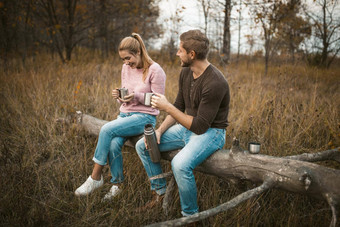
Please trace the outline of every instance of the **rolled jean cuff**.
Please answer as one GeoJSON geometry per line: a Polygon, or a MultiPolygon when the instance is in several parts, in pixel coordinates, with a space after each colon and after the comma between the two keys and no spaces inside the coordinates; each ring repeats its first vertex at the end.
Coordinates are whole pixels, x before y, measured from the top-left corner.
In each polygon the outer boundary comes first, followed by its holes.
{"type": "Polygon", "coordinates": [[[103,162],[99,160],[94,157],[93,158],[92,160],[97,164],[102,165],[100,166],[105,166],[107,162],[103,162]]]}
{"type": "Polygon", "coordinates": [[[165,194],[166,190],[166,188],[162,188],[154,191],[159,195],[161,195],[165,194]]]}
{"type": "Polygon", "coordinates": [[[181,211],[181,213],[183,217],[187,217],[195,214],[199,212],[197,212],[192,214],[185,213],[184,211],[181,211]]]}

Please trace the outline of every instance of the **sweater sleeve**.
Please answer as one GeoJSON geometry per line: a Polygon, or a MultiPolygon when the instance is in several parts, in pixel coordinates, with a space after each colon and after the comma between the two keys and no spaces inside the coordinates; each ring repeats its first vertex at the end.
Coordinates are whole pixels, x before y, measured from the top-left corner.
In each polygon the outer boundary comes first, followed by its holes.
{"type": "Polygon", "coordinates": [[[157,64],[153,69],[152,67],[151,76],[150,74],[151,92],[154,93],[159,93],[164,95],[165,91],[165,85],[166,75],[163,69],[157,64]]]}
{"type": "MultiPolygon", "coordinates": [[[[164,71],[158,64],[154,63],[153,63],[149,70],[149,75],[147,79],[148,80],[150,84],[150,88],[152,93],[157,93],[164,94],[165,92],[165,85],[166,75],[164,71]]],[[[140,92],[136,92],[135,95],[135,100],[136,98],[138,102],[143,103],[144,103],[144,93],[140,92]]]]}

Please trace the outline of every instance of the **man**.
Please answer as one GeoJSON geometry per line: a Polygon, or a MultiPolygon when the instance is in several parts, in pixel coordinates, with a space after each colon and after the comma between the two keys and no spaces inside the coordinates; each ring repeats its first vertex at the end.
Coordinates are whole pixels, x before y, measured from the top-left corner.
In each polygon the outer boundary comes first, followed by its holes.
{"type": "MultiPolygon", "coordinates": [[[[228,83],[221,72],[207,60],[207,55],[209,51],[209,41],[204,34],[197,30],[191,30],[184,33],[180,36],[180,45],[177,54],[181,61],[182,70],[180,74],[179,85],[179,90],[174,104],[169,103],[164,95],[158,94],[152,97],[152,107],[167,112],[168,116],[156,131],[157,140],[160,151],[167,151],[181,149],[171,162],[172,169],[179,191],[181,207],[183,216],[188,216],[199,212],[197,201],[197,190],[193,170],[212,154],[223,147],[225,142],[225,129],[228,125],[227,121],[229,109],[230,96],[228,83]]],[[[136,143],[136,149],[149,177],[155,176],[162,173],[160,163],[152,163],[143,138],[136,143]]],[[[154,205],[155,202],[160,202],[163,195],[166,189],[166,183],[165,179],[151,180],[151,189],[154,194],[154,198],[146,207],[154,205]]]]}

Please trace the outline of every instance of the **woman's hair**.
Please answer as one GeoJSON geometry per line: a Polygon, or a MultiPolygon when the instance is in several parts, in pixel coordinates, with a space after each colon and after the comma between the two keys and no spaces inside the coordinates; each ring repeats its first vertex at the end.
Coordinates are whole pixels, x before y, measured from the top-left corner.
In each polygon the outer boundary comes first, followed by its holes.
{"type": "Polygon", "coordinates": [[[187,52],[187,53],[193,50],[196,54],[198,60],[202,60],[206,59],[209,52],[209,41],[207,37],[199,30],[190,30],[186,32],[185,32],[180,35],[180,41],[182,41],[182,45],[183,47],[187,52]]]}
{"type": "Polygon", "coordinates": [[[139,51],[140,53],[143,70],[143,82],[146,79],[150,65],[154,62],[153,61],[149,56],[143,41],[140,35],[136,33],[132,33],[132,35],[124,38],[120,43],[118,49],[118,51],[127,51],[131,54],[135,56],[136,56],[139,51]]]}

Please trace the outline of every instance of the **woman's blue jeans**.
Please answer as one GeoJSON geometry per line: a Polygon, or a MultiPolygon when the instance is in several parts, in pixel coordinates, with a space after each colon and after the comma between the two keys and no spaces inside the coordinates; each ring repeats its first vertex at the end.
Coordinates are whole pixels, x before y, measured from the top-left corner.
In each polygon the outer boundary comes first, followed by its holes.
{"type": "MultiPolygon", "coordinates": [[[[171,165],[174,176],[178,186],[180,198],[182,213],[185,216],[191,215],[198,212],[197,197],[197,189],[193,172],[194,168],[199,165],[212,154],[223,147],[225,142],[225,129],[210,128],[203,134],[197,135],[179,124],[176,124],[163,133],[159,146],[160,151],[169,151],[179,149],[181,149],[179,153],[171,160],[171,165]]],[[[146,148],[142,137],[136,144],[136,150],[145,168],[149,178],[162,173],[162,171],[160,163],[153,163],[146,148]]],[[[166,181],[163,177],[162,179],[151,180],[151,190],[155,191],[159,194],[164,194],[166,189],[166,181]]]]}
{"type": "Polygon", "coordinates": [[[119,183],[124,180],[123,171],[123,163],[122,152],[121,152],[123,145],[127,139],[129,137],[138,135],[143,134],[145,124],[152,124],[154,127],[156,123],[156,117],[153,115],[143,113],[135,112],[129,113],[120,113],[117,119],[107,123],[104,125],[102,127],[99,134],[97,145],[93,159],[94,162],[98,164],[103,166],[107,163],[109,164],[112,177],[111,182],[114,183],[119,183]]]}

